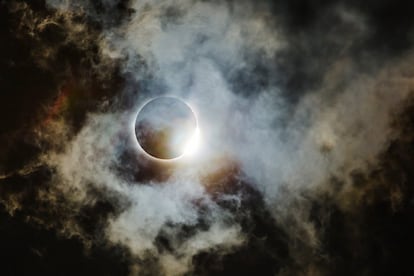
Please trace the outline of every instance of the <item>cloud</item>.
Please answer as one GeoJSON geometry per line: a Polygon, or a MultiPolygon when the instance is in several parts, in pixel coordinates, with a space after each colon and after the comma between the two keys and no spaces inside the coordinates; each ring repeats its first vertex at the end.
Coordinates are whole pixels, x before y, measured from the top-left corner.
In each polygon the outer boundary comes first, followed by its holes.
{"type": "MultiPolygon", "coordinates": [[[[410,95],[413,88],[410,52],[391,59],[381,54],[359,59],[368,47],[360,41],[371,41],[373,29],[369,15],[351,5],[341,3],[314,8],[317,13],[327,10],[319,19],[309,16],[308,32],[295,31],[302,24],[297,17],[289,17],[290,7],[278,13],[271,4],[254,5],[246,0],[237,5],[227,2],[172,0],[168,1],[131,1],[127,8],[134,11],[112,25],[107,14],[100,15],[90,2],[47,1],[50,9],[54,9],[65,18],[62,28],[68,30],[70,43],[87,47],[90,42],[81,39],[86,23],[74,23],[78,10],[106,27],[97,37],[99,61],[91,67],[103,79],[111,79],[104,69],[117,65],[125,79],[125,86],[99,111],[89,112],[78,131],[73,130],[69,120],[61,118],[38,132],[38,139],[47,141],[49,148],[40,154],[39,161],[53,171],[49,182],[50,190],[40,190],[41,199],[65,214],[60,219],[66,234],[80,236],[93,241],[102,237],[109,243],[120,244],[132,252],[131,271],[139,274],[147,271],[142,262],[153,260],[155,267],[147,268],[168,275],[181,275],[194,269],[194,258],[204,252],[224,256],[247,244],[251,237],[239,217],[251,215],[244,205],[246,193],[240,186],[245,185],[259,194],[272,221],[285,233],[290,255],[299,266],[307,266],[312,272],[312,259],[321,247],[324,229],[315,224],[311,209],[319,194],[335,194],[335,204],[344,209],[352,209],[348,195],[352,194],[355,171],[367,172],[380,161],[379,157],[392,139],[392,117],[410,95]],[[152,165],[137,150],[133,127],[137,109],[149,98],[165,94],[181,97],[189,103],[197,114],[203,143],[199,153],[191,159],[172,167],[152,165]],[[108,201],[113,209],[101,217],[101,236],[94,236],[84,229],[76,214],[96,205],[101,200],[108,201]],[[339,190],[331,183],[334,177],[343,184],[339,190]]],[[[102,9],[107,11],[115,6],[112,2],[102,1],[102,9]]],[[[12,197],[9,202],[13,209],[18,204],[12,197]]],[[[42,30],[50,21],[44,22],[37,26],[42,30]]],[[[282,271],[289,273],[292,268],[286,267],[282,271]]],[[[36,59],[46,61],[37,54],[36,59]]]]}

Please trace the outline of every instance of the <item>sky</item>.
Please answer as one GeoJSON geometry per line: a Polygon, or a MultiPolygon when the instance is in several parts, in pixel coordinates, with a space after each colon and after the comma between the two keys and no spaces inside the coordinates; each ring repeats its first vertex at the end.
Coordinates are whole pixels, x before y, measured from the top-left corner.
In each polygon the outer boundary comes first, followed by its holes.
{"type": "Polygon", "coordinates": [[[0,234],[2,275],[305,275],[410,275],[414,225],[411,218],[414,213],[414,97],[414,24],[411,1],[371,0],[365,1],[285,0],[263,1],[167,0],[45,0],[23,1],[0,1],[0,234]],[[137,115],[145,104],[157,97],[180,98],[194,113],[199,131],[199,146],[191,155],[165,162],[148,156],[137,142],[135,127],[137,115]]]}

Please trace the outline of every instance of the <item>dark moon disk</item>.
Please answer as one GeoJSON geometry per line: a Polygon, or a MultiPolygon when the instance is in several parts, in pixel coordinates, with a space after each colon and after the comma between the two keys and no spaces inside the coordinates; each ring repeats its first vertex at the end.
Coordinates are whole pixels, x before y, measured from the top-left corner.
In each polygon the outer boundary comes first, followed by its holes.
{"type": "Polygon", "coordinates": [[[186,152],[186,146],[191,140],[197,128],[197,120],[191,108],[182,100],[174,97],[163,96],[151,100],[144,105],[138,113],[135,124],[135,132],[138,143],[145,152],[151,156],[158,159],[168,160],[180,157],[186,152]]]}

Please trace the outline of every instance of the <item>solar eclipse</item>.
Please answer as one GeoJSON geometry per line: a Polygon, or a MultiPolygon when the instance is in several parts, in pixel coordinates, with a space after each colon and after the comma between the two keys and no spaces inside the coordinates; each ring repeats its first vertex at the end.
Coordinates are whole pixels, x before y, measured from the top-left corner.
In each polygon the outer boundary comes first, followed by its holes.
{"type": "Polygon", "coordinates": [[[200,132],[198,126],[197,119],[193,111],[188,104],[179,98],[168,96],[161,96],[148,101],[138,112],[135,123],[135,134],[140,147],[148,157],[164,161],[177,159],[185,155],[193,153],[196,149],[198,143],[200,132]]]}

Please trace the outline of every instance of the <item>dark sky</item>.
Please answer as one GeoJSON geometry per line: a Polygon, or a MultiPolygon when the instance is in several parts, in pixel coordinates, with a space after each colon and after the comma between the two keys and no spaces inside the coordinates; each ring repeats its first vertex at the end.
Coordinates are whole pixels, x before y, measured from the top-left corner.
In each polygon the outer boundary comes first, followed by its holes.
{"type": "Polygon", "coordinates": [[[69,5],[62,1],[10,1],[0,2],[0,217],[0,275],[362,275],[411,275],[414,240],[414,69],[414,33],[413,2],[384,0],[352,1],[297,0],[289,1],[142,1],[102,0],[98,1],[76,0],[69,5]],[[195,105],[210,143],[198,159],[182,164],[162,164],[149,160],[135,149],[129,129],[131,117],[145,99],[164,94],[177,95],[195,105]]]}

